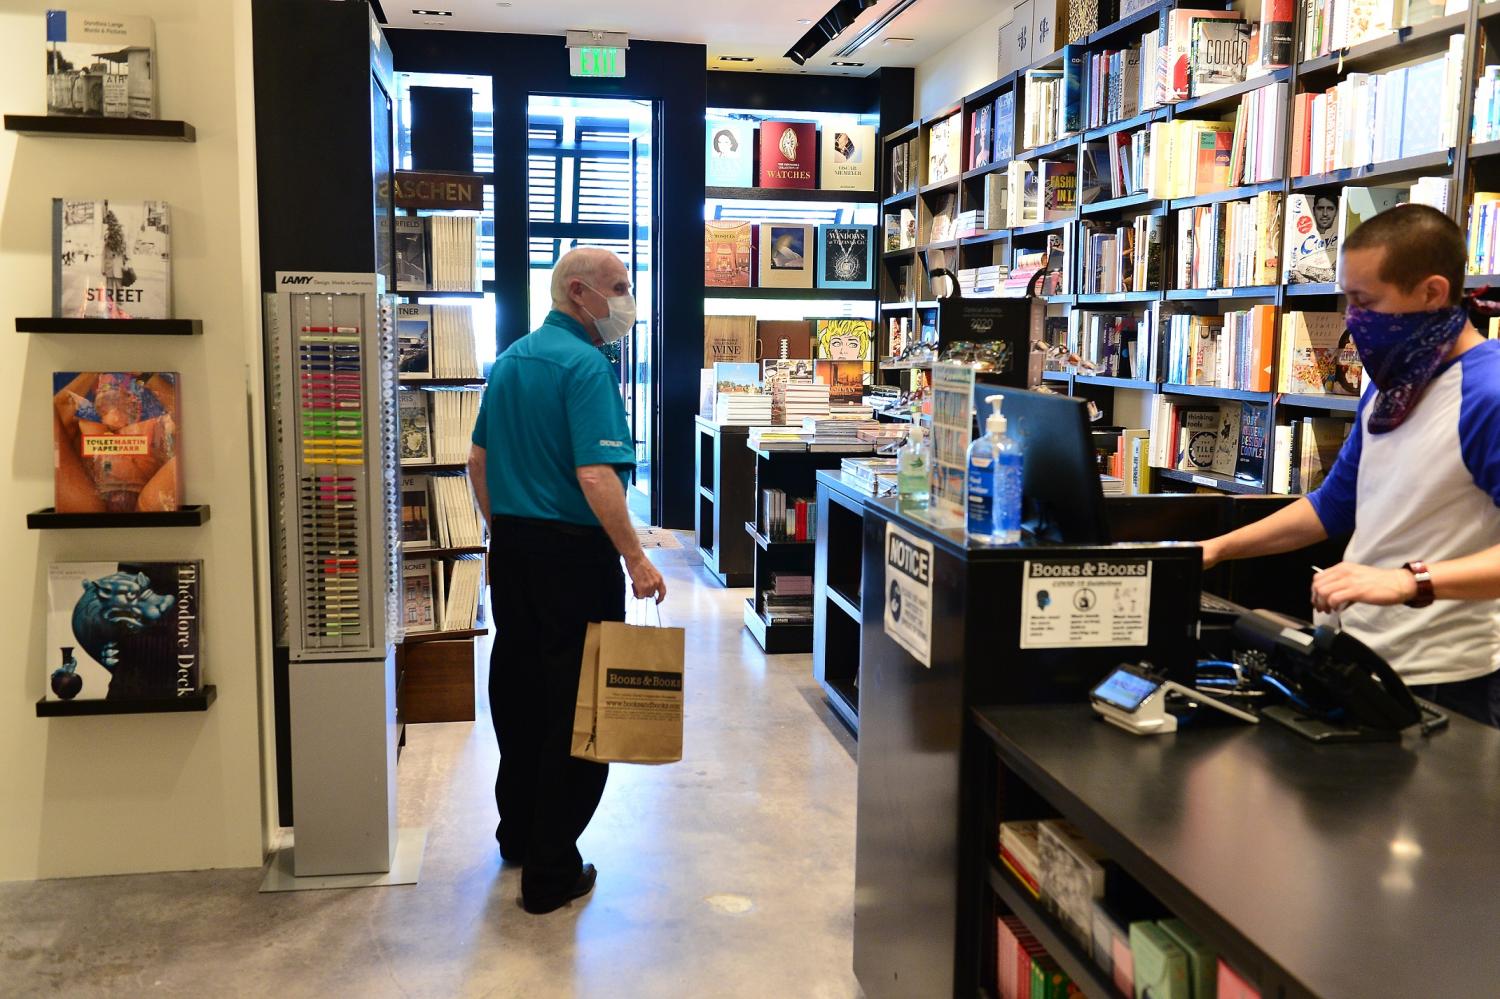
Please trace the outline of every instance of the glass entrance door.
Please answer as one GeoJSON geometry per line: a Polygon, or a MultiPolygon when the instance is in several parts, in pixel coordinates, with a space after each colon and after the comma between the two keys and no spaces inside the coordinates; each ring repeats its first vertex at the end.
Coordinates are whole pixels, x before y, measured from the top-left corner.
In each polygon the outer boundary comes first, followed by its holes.
{"type": "Polygon", "coordinates": [[[562,255],[575,247],[599,247],[618,254],[631,274],[637,303],[637,326],[618,346],[619,383],[636,453],[632,484],[627,494],[633,514],[646,524],[656,523],[658,507],[654,482],[655,346],[658,334],[655,244],[654,237],[656,209],[655,106],[651,101],[531,95],[528,106],[528,231],[531,270],[530,303],[532,329],[539,325],[550,307],[550,273],[562,255]]]}

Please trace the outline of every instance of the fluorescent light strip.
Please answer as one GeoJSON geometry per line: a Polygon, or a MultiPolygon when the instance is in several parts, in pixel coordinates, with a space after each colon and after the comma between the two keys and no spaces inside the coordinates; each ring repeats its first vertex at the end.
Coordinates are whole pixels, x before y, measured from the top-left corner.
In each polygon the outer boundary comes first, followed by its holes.
{"type": "Polygon", "coordinates": [[[916,4],[920,0],[900,0],[893,7],[853,38],[849,44],[834,54],[839,57],[848,57],[860,48],[871,41],[902,14],[916,4]]]}

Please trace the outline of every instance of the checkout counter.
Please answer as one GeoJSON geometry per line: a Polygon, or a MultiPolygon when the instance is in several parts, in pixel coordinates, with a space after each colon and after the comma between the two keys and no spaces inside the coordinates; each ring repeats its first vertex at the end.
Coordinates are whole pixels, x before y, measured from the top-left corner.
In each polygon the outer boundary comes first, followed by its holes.
{"type": "Polygon", "coordinates": [[[1200,590],[1306,618],[1311,563],[1334,565],[1340,544],[1202,573],[1197,541],[1274,512],[1286,497],[1154,496],[1115,499],[1105,506],[1114,543],[972,548],[962,534],[898,513],[894,499],[865,499],[860,577],[859,735],[854,968],[867,997],[996,996],[996,918],[1018,916],[1088,997],[1120,995],[1090,954],[998,861],[999,821],[1066,817],[1166,913],[1184,920],[1264,998],[1486,995],[1500,991],[1500,951],[1491,941],[1500,917],[1500,851],[1493,845],[1500,812],[1500,733],[1458,717],[1431,738],[1409,733],[1395,741],[1322,746],[1275,724],[1185,725],[1174,734],[1140,737],[1106,724],[1089,707],[1089,692],[1120,663],[1146,661],[1191,687],[1199,654],[1200,590]]]}

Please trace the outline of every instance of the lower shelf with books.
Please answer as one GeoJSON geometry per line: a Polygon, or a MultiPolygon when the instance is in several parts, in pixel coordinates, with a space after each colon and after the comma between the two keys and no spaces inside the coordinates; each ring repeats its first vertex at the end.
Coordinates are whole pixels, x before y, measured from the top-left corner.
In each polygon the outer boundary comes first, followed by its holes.
{"type": "Polygon", "coordinates": [[[1210,472],[1192,471],[1152,467],[1152,475],[1158,480],[1192,486],[1201,486],[1238,494],[1263,494],[1266,490],[1262,483],[1242,480],[1232,477],[1210,472]]]}
{"type": "Polygon", "coordinates": [[[1326,411],[1355,413],[1358,408],[1359,400],[1356,396],[1300,394],[1287,393],[1277,396],[1277,405],[1326,411]]]}
{"type": "MultiPolygon", "coordinates": [[[[1009,913],[1017,917],[1045,951],[1045,956],[1051,958],[1080,990],[1090,998],[1108,999],[1119,994],[1111,980],[1106,977],[1077,941],[1070,936],[1029,892],[1014,877],[992,860],[988,863],[988,882],[996,897],[1009,913]]],[[[1004,997],[1004,991],[998,989],[994,994],[1004,997]]]]}

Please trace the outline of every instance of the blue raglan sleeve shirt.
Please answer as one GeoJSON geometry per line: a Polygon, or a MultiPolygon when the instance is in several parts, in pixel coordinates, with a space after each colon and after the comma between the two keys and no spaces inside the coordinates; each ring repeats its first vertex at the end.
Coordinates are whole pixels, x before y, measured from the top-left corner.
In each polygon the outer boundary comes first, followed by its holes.
{"type": "MultiPolygon", "coordinates": [[[[1500,394],[1492,389],[1488,391],[1465,391],[1461,405],[1459,420],[1459,437],[1463,460],[1477,487],[1484,491],[1500,507],[1500,394]]],[[[1500,386],[1500,342],[1491,341],[1475,347],[1460,357],[1465,386],[1500,386]]]]}

